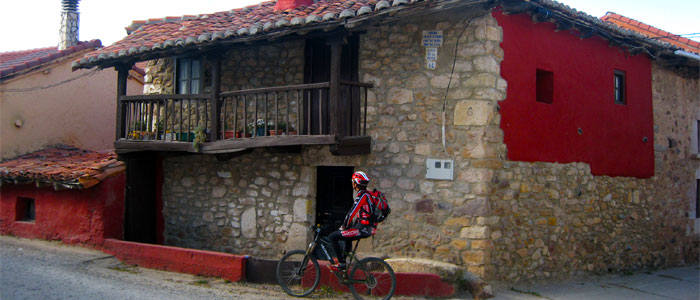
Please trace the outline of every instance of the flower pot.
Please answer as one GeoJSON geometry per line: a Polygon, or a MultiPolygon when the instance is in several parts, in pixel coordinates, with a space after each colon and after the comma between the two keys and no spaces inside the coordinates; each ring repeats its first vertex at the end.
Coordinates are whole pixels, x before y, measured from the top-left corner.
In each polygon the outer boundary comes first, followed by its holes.
{"type": "Polygon", "coordinates": [[[239,133],[237,133],[231,130],[228,130],[224,132],[224,138],[227,139],[231,139],[235,137],[239,137],[239,133]]]}
{"type": "Polygon", "coordinates": [[[267,135],[265,133],[265,128],[263,127],[258,127],[256,130],[256,136],[263,136],[267,135]]]}
{"type": "Polygon", "coordinates": [[[191,142],[194,140],[195,134],[192,132],[178,132],[177,135],[177,139],[178,141],[191,142]]]}

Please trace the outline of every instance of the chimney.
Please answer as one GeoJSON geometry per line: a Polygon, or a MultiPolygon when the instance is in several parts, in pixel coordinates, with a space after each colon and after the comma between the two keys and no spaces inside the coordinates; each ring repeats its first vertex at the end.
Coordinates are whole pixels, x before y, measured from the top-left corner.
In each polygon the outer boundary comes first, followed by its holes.
{"type": "Polygon", "coordinates": [[[279,11],[279,10],[283,10],[294,9],[302,6],[306,6],[310,5],[314,3],[314,0],[277,0],[277,2],[274,7],[274,10],[279,11]]]}
{"type": "Polygon", "coordinates": [[[79,21],[78,4],[79,0],[62,0],[61,23],[59,33],[59,44],[58,49],[62,50],[78,44],[79,38],[79,21]]]}

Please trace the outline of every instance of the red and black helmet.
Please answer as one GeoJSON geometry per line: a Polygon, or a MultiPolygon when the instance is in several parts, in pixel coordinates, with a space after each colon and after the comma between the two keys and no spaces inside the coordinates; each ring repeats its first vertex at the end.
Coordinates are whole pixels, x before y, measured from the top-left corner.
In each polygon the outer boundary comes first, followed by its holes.
{"type": "Polygon", "coordinates": [[[352,176],[352,181],[358,185],[365,186],[369,184],[370,180],[368,176],[362,171],[356,171],[352,176]]]}

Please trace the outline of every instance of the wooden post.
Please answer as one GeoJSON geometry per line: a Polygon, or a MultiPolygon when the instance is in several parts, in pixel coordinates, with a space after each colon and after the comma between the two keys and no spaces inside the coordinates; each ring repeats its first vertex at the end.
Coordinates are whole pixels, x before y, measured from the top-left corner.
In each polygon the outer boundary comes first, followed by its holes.
{"type": "Polygon", "coordinates": [[[117,100],[116,107],[116,129],[115,140],[119,140],[121,138],[126,124],[125,123],[124,107],[122,103],[119,98],[122,96],[126,96],[127,90],[127,85],[128,73],[132,66],[132,64],[119,64],[114,67],[118,71],[117,78],[117,87],[116,96],[117,100]]]}
{"type": "Polygon", "coordinates": [[[215,55],[209,56],[209,60],[212,64],[212,86],[211,91],[210,106],[211,122],[209,125],[209,135],[208,137],[209,141],[215,141],[217,138],[219,132],[220,122],[219,114],[220,110],[220,104],[219,99],[221,76],[221,62],[220,55],[216,54],[215,55]]]}
{"type": "Polygon", "coordinates": [[[343,107],[343,102],[340,95],[341,59],[343,40],[342,38],[334,38],[329,41],[331,51],[330,60],[330,79],[329,98],[330,106],[329,112],[330,134],[341,137],[346,135],[345,122],[342,117],[343,107]]]}

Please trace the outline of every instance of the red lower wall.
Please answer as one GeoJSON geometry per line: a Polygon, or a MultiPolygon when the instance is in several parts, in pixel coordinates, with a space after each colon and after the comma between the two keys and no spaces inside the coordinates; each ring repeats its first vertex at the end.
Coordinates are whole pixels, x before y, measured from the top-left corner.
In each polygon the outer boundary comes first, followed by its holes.
{"type": "Polygon", "coordinates": [[[220,277],[234,282],[244,280],[245,272],[245,264],[246,256],[200,250],[123,241],[112,239],[107,239],[104,244],[104,251],[113,255],[122,261],[128,264],[135,264],[144,267],[199,275],[220,277]]]}
{"type": "Polygon", "coordinates": [[[555,162],[563,163],[576,162],[588,163],[594,175],[649,177],[654,175],[652,94],[651,83],[651,61],[645,54],[633,55],[619,47],[609,45],[608,41],[596,36],[582,40],[578,33],[570,31],[555,31],[555,24],[546,22],[534,23],[528,14],[505,15],[496,9],[493,13],[503,31],[503,40],[501,46],[504,52],[504,58],[501,64],[501,75],[507,82],[507,97],[500,104],[501,122],[509,160],[555,162]],[[552,72],[553,95],[551,103],[536,102],[536,79],[537,69],[552,72]],[[626,73],[627,105],[614,104],[614,73],[616,69],[626,73]]]}
{"type": "Polygon", "coordinates": [[[38,188],[34,185],[21,185],[3,184],[0,190],[0,234],[11,235],[22,237],[52,240],[59,240],[71,244],[78,244],[101,245],[105,238],[123,238],[124,195],[125,181],[124,173],[110,178],[87,190],[66,190],[56,191],[52,188],[38,188]],[[34,199],[35,207],[35,220],[31,222],[16,221],[17,199],[20,197],[34,199]]]}

